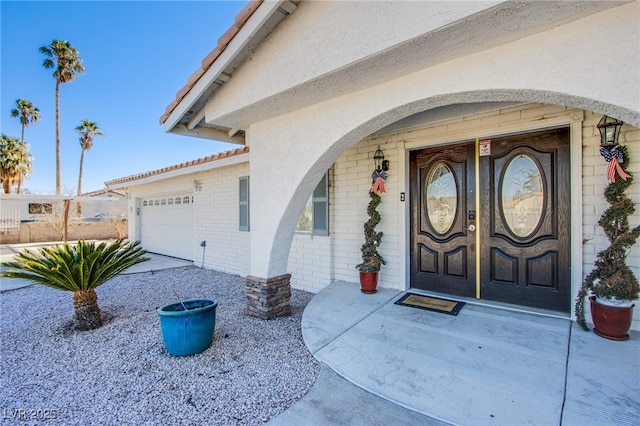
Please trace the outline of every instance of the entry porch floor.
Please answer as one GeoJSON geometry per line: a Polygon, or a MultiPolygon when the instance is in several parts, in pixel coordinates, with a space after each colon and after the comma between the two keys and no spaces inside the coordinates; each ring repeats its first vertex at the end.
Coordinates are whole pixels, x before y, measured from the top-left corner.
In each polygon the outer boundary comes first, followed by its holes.
{"type": "Polygon", "coordinates": [[[383,288],[373,295],[362,294],[357,283],[334,282],[315,296],[305,310],[302,323],[304,341],[313,355],[344,378],[367,391],[401,406],[446,423],[484,425],[606,425],[640,425],[640,332],[632,332],[630,340],[622,342],[610,341],[584,331],[569,319],[478,304],[467,303],[457,316],[453,316],[394,304],[403,292],[383,288]]]}

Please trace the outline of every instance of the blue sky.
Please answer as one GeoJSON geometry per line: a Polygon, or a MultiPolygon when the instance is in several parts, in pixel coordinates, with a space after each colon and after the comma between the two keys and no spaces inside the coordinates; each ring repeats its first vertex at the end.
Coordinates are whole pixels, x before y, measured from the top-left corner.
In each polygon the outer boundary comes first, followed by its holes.
{"type": "Polygon", "coordinates": [[[103,188],[106,181],[164,167],[237,147],[237,145],[164,133],[158,119],[208,53],[215,48],[218,38],[233,24],[236,14],[249,2],[245,1],[67,1],[2,1],[0,5],[0,82],[0,133],[19,138],[21,131],[20,121],[9,114],[17,99],[27,99],[40,109],[41,121],[27,127],[25,136],[34,157],[32,175],[23,185],[34,193],[51,194],[55,193],[55,82],[51,69],[45,69],[42,64],[45,57],[38,50],[40,46],[49,44],[55,39],[67,40],[79,51],[86,73],[77,76],[72,83],[62,85],[60,91],[61,163],[63,193],[76,193],[81,149],[75,127],[84,119],[96,122],[106,136],[95,139],[93,148],[85,154],[82,190],[87,192],[103,188]]]}

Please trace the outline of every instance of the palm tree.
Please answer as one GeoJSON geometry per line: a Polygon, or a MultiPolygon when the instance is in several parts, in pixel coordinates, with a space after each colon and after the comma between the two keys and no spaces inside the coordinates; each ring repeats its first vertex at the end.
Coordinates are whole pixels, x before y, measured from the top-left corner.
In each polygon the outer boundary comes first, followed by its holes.
{"type": "MultiPolygon", "coordinates": [[[[18,117],[21,123],[22,128],[21,139],[21,143],[25,144],[25,128],[30,124],[36,123],[40,118],[39,109],[33,105],[30,101],[23,99],[18,99],[16,102],[16,108],[11,110],[11,117],[18,117]]],[[[17,193],[20,194],[22,190],[23,177],[27,176],[20,175],[17,180],[18,184],[17,193]]]]}
{"type": "Polygon", "coordinates": [[[20,121],[22,126],[22,130],[21,141],[23,144],[25,141],[25,129],[29,124],[33,124],[40,120],[40,116],[39,109],[33,105],[30,101],[23,99],[17,99],[16,102],[16,108],[11,110],[11,117],[18,117],[20,121]]]}
{"type": "Polygon", "coordinates": [[[102,326],[102,317],[97,302],[96,288],[131,266],[149,260],[143,256],[147,253],[139,245],[139,241],[130,244],[120,240],[108,244],[103,242],[98,245],[94,242],[87,242],[81,240],[75,245],[65,244],[52,247],[42,247],[37,253],[26,250],[18,252],[14,261],[1,264],[7,269],[1,277],[26,279],[55,289],[73,292],[73,300],[75,315],[75,327],[79,330],[90,330],[102,326]]]}
{"type": "Polygon", "coordinates": [[[20,143],[17,138],[8,136],[2,134],[0,137],[0,179],[3,185],[4,193],[8,194],[11,193],[13,182],[23,176],[27,177],[32,169],[31,161],[32,157],[29,151],[29,147],[27,143],[20,143]]]}
{"type": "Polygon", "coordinates": [[[78,51],[67,41],[57,40],[53,40],[49,46],[41,46],[38,50],[47,57],[43,62],[43,66],[48,69],[55,68],[53,75],[56,81],[55,96],[56,122],[56,195],[61,195],[60,134],[59,93],[61,84],[72,82],[75,78],[77,73],[84,73],[84,67],[78,51]]]}
{"type": "MultiPolygon", "coordinates": [[[[85,119],[75,129],[80,135],[79,141],[82,149],[81,153],[77,193],[79,197],[82,193],[82,187],[83,165],[85,152],[91,149],[93,145],[94,139],[97,136],[104,136],[97,124],[85,119]]],[[[78,201],[77,206],[77,215],[81,216],[81,205],[78,201]]]]}

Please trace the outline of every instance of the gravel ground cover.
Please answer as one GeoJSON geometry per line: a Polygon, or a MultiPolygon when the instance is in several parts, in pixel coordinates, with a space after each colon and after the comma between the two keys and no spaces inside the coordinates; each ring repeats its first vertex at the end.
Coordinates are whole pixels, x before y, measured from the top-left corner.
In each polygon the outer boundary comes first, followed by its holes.
{"type": "Polygon", "coordinates": [[[240,277],[194,267],[185,267],[167,270],[119,276],[97,289],[99,306],[109,321],[102,327],[88,332],[73,331],[70,320],[73,314],[72,294],[37,285],[0,294],[0,404],[2,424],[129,425],[161,424],[174,425],[251,425],[262,424],[285,410],[309,391],[320,370],[320,365],[308,352],[302,340],[300,324],[303,310],[313,294],[292,289],[293,316],[266,321],[245,315],[245,280],[240,277]],[[183,358],[171,356],[164,348],[156,308],[176,301],[175,290],[182,299],[208,298],[218,301],[214,339],[210,347],[201,354],[183,358]]]}

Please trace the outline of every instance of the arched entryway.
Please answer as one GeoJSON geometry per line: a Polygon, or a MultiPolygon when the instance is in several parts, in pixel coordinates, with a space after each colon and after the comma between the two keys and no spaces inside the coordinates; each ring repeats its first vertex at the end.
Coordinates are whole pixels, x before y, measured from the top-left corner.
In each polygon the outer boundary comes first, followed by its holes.
{"type": "MultiPolygon", "coordinates": [[[[273,122],[260,123],[255,128],[255,150],[253,144],[251,162],[252,192],[270,192],[274,196],[258,200],[259,210],[270,212],[253,223],[251,239],[252,272],[257,270],[263,276],[279,276],[287,273],[286,267],[296,223],[305,202],[326,170],[349,149],[371,135],[404,119],[421,115],[426,121],[431,116],[441,120],[474,115],[473,108],[500,105],[526,104],[530,101],[545,106],[544,100],[554,99],[568,111],[564,116],[545,120],[523,121],[516,126],[505,128],[500,124],[459,133],[458,137],[430,138],[426,141],[406,144],[399,151],[396,176],[399,191],[409,195],[409,151],[479,138],[502,136],[510,132],[520,133],[556,127],[571,127],[570,147],[572,168],[571,179],[575,186],[571,192],[571,204],[581,205],[580,181],[582,108],[598,106],[600,112],[613,110],[638,122],[636,113],[586,99],[547,92],[505,90],[468,92],[417,100],[373,114],[365,111],[355,117],[340,115],[339,111],[316,107],[293,120],[281,119],[276,127],[273,122]],[[278,182],[278,192],[273,194],[273,182],[278,182]],[[306,144],[295,144],[297,139],[304,139],[306,144]],[[266,143],[278,139],[279,144],[266,143]],[[288,158],[295,158],[296,162],[289,162],[288,158]],[[277,165],[286,165],[286,171],[277,165]],[[287,158],[279,157],[284,151],[287,158]]],[[[400,217],[398,226],[399,246],[397,280],[391,285],[399,289],[410,288],[409,221],[408,217],[400,217]]],[[[571,282],[579,282],[582,270],[580,252],[581,237],[580,224],[581,213],[579,207],[571,212],[571,247],[574,253],[571,259],[572,271],[571,282]]]]}

